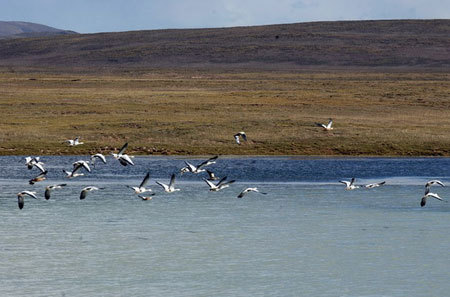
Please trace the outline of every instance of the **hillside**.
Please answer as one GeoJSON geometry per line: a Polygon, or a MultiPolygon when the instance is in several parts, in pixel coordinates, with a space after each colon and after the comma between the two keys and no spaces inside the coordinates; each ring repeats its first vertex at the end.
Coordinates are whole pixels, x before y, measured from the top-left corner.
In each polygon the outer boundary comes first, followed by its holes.
{"type": "Polygon", "coordinates": [[[63,30],[39,24],[27,22],[9,21],[0,21],[0,39],[9,38],[17,38],[34,37],[51,36],[55,35],[76,34],[73,31],[63,30]]]}
{"type": "Polygon", "coordinates": [[[197,67],[214,68],[299,69],[307,67],[381,67],[446,68],[450,67],[450,20],[389,20],[387,21],[355,21],[321,22],[244,27],[205,29],[180,29],[68,35],[34,38],[28,38],[0,40],[0,67],[49,67],[55,69],[95,71],[99,69],[154,68],[174,68],[197,67]]]}

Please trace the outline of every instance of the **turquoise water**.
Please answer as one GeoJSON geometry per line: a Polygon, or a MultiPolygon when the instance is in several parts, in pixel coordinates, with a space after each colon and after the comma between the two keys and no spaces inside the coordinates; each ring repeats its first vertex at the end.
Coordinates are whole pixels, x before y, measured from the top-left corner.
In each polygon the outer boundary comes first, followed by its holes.
{"type": "MultiPolygon", "coordinates": [[[[211,168],[220,176],[226,175],[237,182],[220,192],[210,192],[200,176],[188,175],[179,176],[176,186],[182,190],[168,195],[154,181],[168,182],[170,174],[183,166],[185,158],[135,158],[136,167],[123,167],[110,158],[107,165],[100,164],[87,176],[71,180],[63,179],[62,168],[70,169],[70,164],[83,157],[41,157],[49,171],[48,180],[31,186],[26,182],[38,172],[27,170],[20,157],[2,157],[0,172],[0,253],[0,296],[447,296],[450,289],[449,276],[450,260],[447,256],[450,245],[449,226],[450,204],[431,199],[424,208],[419,207],[424,183],[435,177],[450,185],[450,158],[402,159],[365,158],[360,159],[220,158],[211,168]],[[149,186],[156,194],[151,201],[141,201],[126,185],[138,185],[148,169],[152,175],[149,186]],[[354,176],[359,184],[387,180],[386,186],[369,190],[345,191],[340,179],[349,179],[354,176]],[[39,200],[26,198],[24,210],[18,209],[16,194],[25,189],[38,191],[39,200]],[[69,185],[53,192],[50,200],[43,199],[44,186],[63,182],[69,185]],[[90,193],[85,200],[79,200],[79,191],[90,184],[106,189],[90,193]],[[246,186],[256,186],[268,195],[250,193],[242,199],[235,198],[246,186]]],[[[450,200],[449,188],[435,187],[433,191],[450,200]]]]}

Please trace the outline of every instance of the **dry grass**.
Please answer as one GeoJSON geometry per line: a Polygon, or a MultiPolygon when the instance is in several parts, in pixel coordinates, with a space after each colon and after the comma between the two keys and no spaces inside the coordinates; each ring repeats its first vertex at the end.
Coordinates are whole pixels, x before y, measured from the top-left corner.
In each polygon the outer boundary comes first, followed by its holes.
{"type": "Polygon", "coordinates": [[[108,152],[128,141],[132,152],[145,154],[213,154],[310,155],[450,155],[450,102],[449,73],[362,73],[358,72],[286,73],[275,72],[227,73],[192,71],[160,71],[133,76],[125,75],[107,76],[31,74],[0,74],[0,154],[81,154],[100,151],[108,152]],[[334,119],[335,130],[327,133],[315,126],[313,122],[326,122],[330,117],[334,119]],[[232,135],[241,130],[246,131],[250,141],[240,146],[234,143],[232,135]],[[75,148],[68,147],[61,142],[79,135],[86,144],[75,148]]]}

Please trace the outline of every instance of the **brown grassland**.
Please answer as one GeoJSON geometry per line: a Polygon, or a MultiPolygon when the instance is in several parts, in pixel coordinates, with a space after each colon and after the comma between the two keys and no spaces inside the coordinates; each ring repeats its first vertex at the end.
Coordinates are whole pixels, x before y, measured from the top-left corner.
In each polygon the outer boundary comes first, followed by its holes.
{"type": "Polygon", "coordinates": [[[123,74],[86,74],[0,73],[0,155],[84,154],[98,152],[108,153],[118,148],[125,142],[129,142],[129,153],[146,155],[152,154],[200,155],[211,154],[234,155],[295,155],[450,156],[450,74],[445,72],[332,71],[312,72],[252,71],[247,72],[184,70],[142,71],[137,75],[123,74]],[[234,142],[233,134],[242,130],[247,133],[249,141],[239,146],[234,142]],[[327,132],[316,126],[315,122],[326,123],[330,117],[334,120],[334,131],[327,132]],[[63,141],[79,136],[85,145],[70,148],[63,141]]]}

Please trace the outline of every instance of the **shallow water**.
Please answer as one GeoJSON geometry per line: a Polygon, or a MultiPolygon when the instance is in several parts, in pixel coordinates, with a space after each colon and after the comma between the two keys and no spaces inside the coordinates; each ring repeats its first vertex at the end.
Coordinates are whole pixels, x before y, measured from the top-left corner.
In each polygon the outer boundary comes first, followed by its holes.
{"type": "MultiPolygon", "coordinates": [[[[220,158],[210,169],[237,182],[221,192],[209,192],[201,177],[187,174],[178,177],[177,186],[182,191],[170,194],[163,193],[154,180],[168,182],[170,174],[183,166],[186,158],[136,157],[134,167],[123,167],[110,158],[107,165],[99,164],[90,175],[71,180],[65,179],[61,169],[70,169],[70,163],[84,157],[41,157],[49,171],[48,180],[31,186],[26,182],[38,172],[26,169],[23,157],[1,157],[0,178],[0,253],[0,296],[447,296],[450,289],[449,276],[450,259],[447,255],[450,244],[449,225],[450,204],[431,199],[423,209],[419,205],[426,180],[437,178],[450,185],[450,158],[416,158],[406,159],[364,158],[335,159],[325,158],[220,158]],[[148,169],[153,174],[149,185],[156,194],[151,201],[141,201],[125,185],[138,185],[148,169]],[[384,180],[388,183],[380,188],[345,191],[338,180],[354,177],[360,184],[384,180]],[[39,200],[25,198],[25,208],[18,210],[16,193],[25,189],[38,191],[39,200]],[[62,182],[69,184],[65,188],[53,191],[51,200],[43,200],[44,186],[62,182]],[[80,189],[89,184],[106,188],[90,194],[84,201],[79,200],[80,189]],[[256,186],[268,195],[250,193],[242,199],[236,199],[237,194],[246,186],[256,186]]],[[[449,188],[434,187],[433,191],[450,200],[449,188]]],[[[194,164],[205,159],[190,159],[194,164]]]]}

